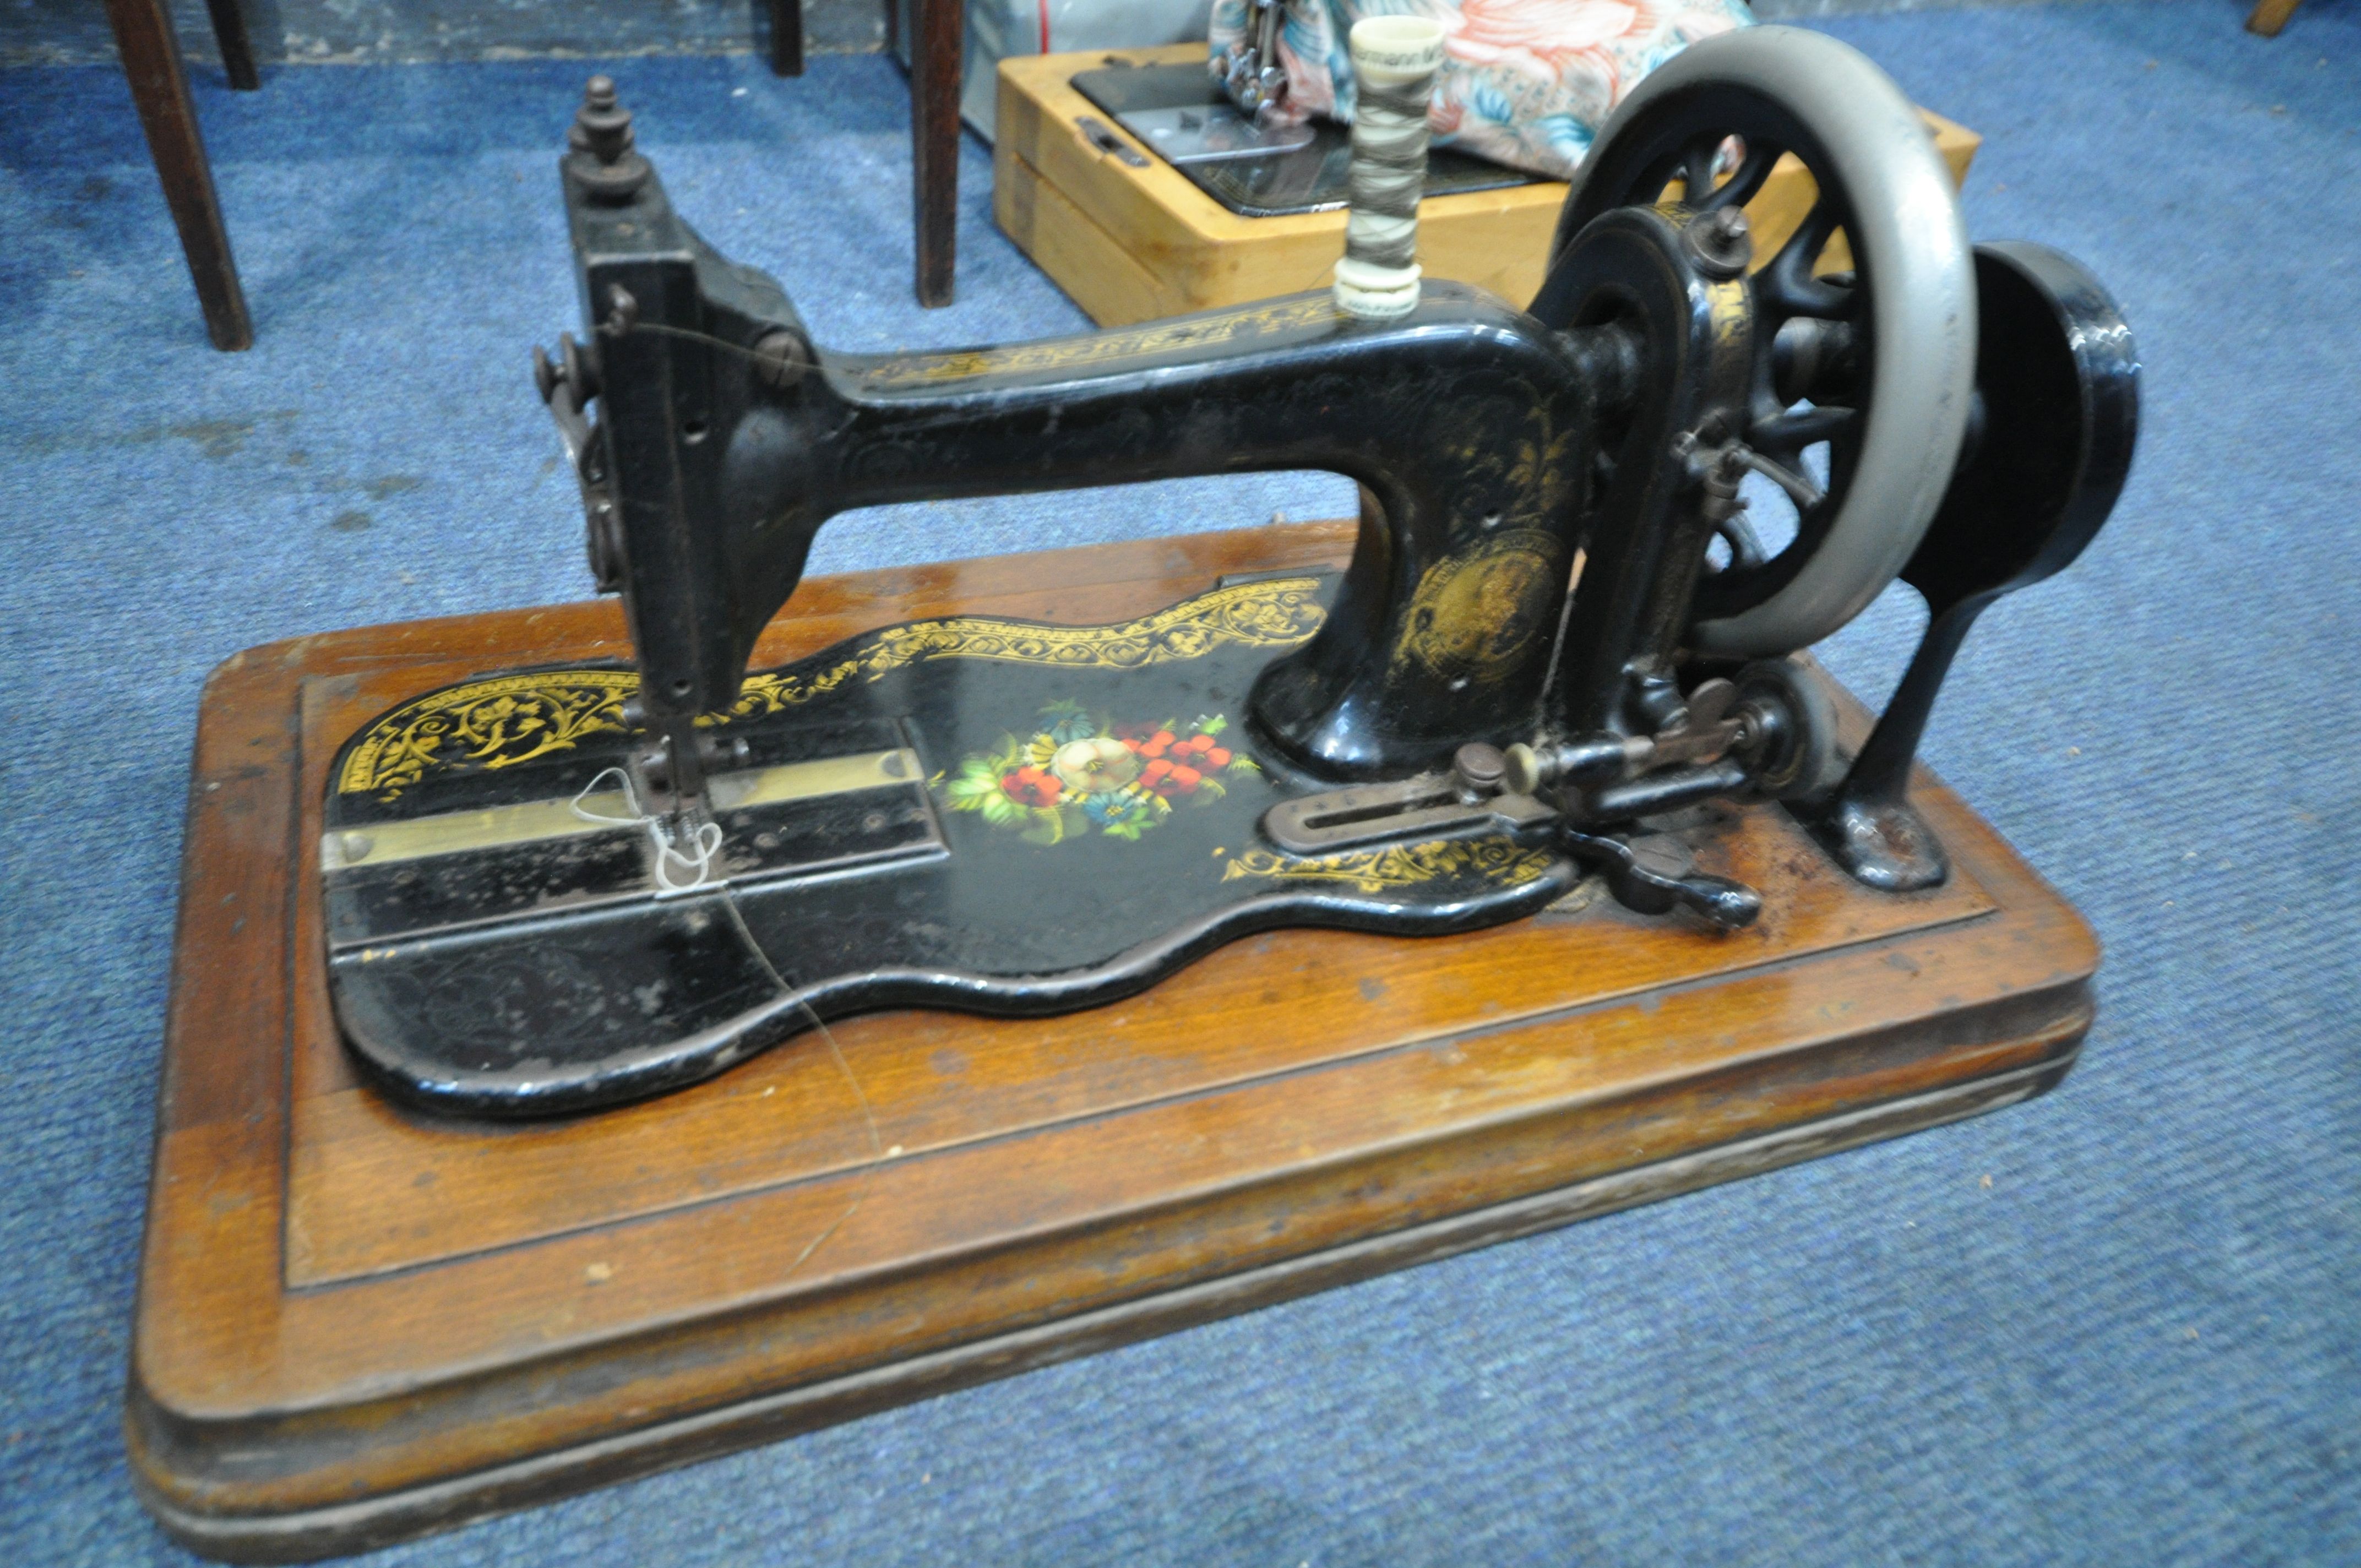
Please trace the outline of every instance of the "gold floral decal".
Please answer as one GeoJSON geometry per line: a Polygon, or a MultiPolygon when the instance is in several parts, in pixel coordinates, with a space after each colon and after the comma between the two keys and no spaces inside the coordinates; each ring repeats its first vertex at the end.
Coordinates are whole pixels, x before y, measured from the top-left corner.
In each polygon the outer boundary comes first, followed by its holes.
{"type": "Polygon", "coordinates": [[[1224,882],[1252,876],[1350,882],[1361,892],[1376,894],[1391,887],[1420,885],[1449,875],[1477,875],[1504,886],[1520,886],[1538,879],[1552,869],[1558,858],[1547,851],[1523,849],[1505,839],[1488,839],[1444,840],[1301,859],[1261,850],[1249,850],[1230,860],[1223,873],[1224,882]]]}
{"type": "Polygon", "coordinates": [[[1515,530],[1486,542],[1480,548],[1438,561],[1422,576],[1392,656],[1397,664],[1413,660],[1439,679],[1459,679],[1489,685],[1511,674],[1537,637],[1554,630],[1545,613],[1566,578],[1566,564],[1555,538],[1542,530],[1515,530]]]}
{"type": "Polygon", "coordinates": [[[938,778],[950,809],[978,813],[991,827],[1020,830],[1026,840],[1046,846],[1096,833],[1133,841],[1165,821],[1180,803],[1207,806],[1227,795],[1223,778],[1252,777],[1260,771],[1251,759],[1222,743],[1229,722],[1222,714],[1201,715],[1185,726],[1176,719],[1119,725],[1069,700],[1046,706],[1031,736],[1006,735],[993,751],[970,754],[946,784],[938,778]]]}
{"type": "MultiPolygon", "coordinates": [[[[1233,585],[1129,622],[1094,628],[1039,626],[983,617],[950,618],[889,628],[855,642],[849,657],[814,674],[768,671],[750,675],[728,714],[700,718],[700,723],[763,717],[896,669],[943,658],[981,659],[1076,668],[1128,669],[1196,658],[1223,646],[1288,647],[1307,641],[1324,620],[1317,577],[1301,576],[1233,585]]],[[[432,773],[500,769],[573,747],[586,737],[623,731],[620,703],[638,689],[636,671],[573,668],[503,676],[448,687],[406,703],[378,721],[353,745],[337,776],[340,794],[377,793],[389,801],[432,773]]]]}
{"type": "Polygon", "coordinates": [[[1340,314],[1329,293],[1323,293],[1123,331],[1105,332],[1027,344],[937,354],[884,356],[858,372],[868,387],[878,388],[925,384],[988,375],[1062,369],[1113,360],[1144,358],[1239,337],[1279,334],[1334,321],[1340,314]]]}

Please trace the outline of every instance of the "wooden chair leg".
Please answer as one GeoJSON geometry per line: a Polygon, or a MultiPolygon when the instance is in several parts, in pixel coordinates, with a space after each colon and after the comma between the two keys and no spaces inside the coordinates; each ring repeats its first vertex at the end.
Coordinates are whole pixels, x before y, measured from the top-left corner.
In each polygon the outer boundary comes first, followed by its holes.
{"type": "Polygon", "coordinates": [[[772,68],[775,75],[799,78],[805,71],[805,45],[801,0],[769,0],[771,47],[770,54],[772,68]]]}
{"type": "Polygon", "coordinates": [[[253,51],[247,20],[239,0],[205,0],[229,85],[235,90],[250,91],[258,90],[260,83],[253,51]]]}
{"type": "Polygon", "coordinates": [[[226,352],[251,346],[252,328],[220,210],[177,42],[164,0],[105,0],[109,18],[168,204],[172,212],[213,343],[226,352]]]}
{"type": "Polygon", "coordinates": [[[2297,8],[2301,0],[2258,0],[2246,25],[2250,32],[2266,37],[2278,37],[2297,8]]]}
{"type": "Polygon", "coordinates": [[[959,104],[963,44],[964,0],[915,0],[911,66],[917,298],[923,307],[937,308],[952,303],[961,124],[959,104]]]}

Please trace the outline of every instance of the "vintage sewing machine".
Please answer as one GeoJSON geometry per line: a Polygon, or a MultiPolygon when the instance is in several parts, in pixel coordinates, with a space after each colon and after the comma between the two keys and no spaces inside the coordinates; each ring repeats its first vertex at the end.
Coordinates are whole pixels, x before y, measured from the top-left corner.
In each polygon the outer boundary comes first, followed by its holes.
{"type": "Polygon", "coordinates": [[[1567,207],[1546,284],[1530,309],[1444,282],[1400,321],[1356,321],[1323,292],[1124,332],[948,353],[846,356],[821,349],[774,280],[719,256],[677,215],[604,82],[580,113],[563,181],[589,334],[536,366],[582,488],[593,575],[625,602],[637,665],[470,682],[412,700],[353,738],[335,769],[322,851],[337,1016],[377,1081],[418,1104],[496,1116],[583,1110],[697,1080],[824,1017],[904,1004],[1038,1014],[1107,1003],[1246,933],[1290,924],[1448,934],[1532,915],[1598,871],[1624,905],[1738,927],[1760,906],[1755,890],[1698,870],[1652,820],[1719,796],[1789,802],[1857,874],[1895,889],[1939,881],[1942,851],[1898,792],[1933,685],[1905,693],[1872,811],[1844,783],[1828,682],[1795,653],[1844,624],[1919,554],[1984,566],[2001,537],[2033,527],[2054,570],[2103,521],[2129,455],[2130,340],[2098,287],[2052,253],[1993,248],[1972,263],[1944,171],[1898,93],[1850,52],[1777,32],[1746,35],[1634,100],[1567,207]],[[753,642],[794,592],[816,530],[839,511],[884,503],[1277,468],[1329,468],[1360,482],[1361,532],[1344,574],[1224,582],[1142,620],[1081,630],[958,620],[895,627],[749,677],[753,642]],[[1785,153],[1811,167],[1822,202],[1758,267],[1741,205],[1785,153]],[[1791,497],[1799,522],[1775,551],[1750,530],[1740,482],[1753,473],[1791,497]],[[1051,914],[1003,920],[1012,895],[1051,914]],[[1851,264],[1825,265],[1840,228],[1851,264]]]}
{"type": "Polygon", "coordinates": [[[141,1495],[176,1537],[212,1553],[277,1560],[357,1549],[1603,1211],[2023,1100],[2062,1077],[2090,1021],[2096,946],[2078,916],[1912,757],[1947,665],[1983,606],[2067,565],[2103,522],[2130,461],[2138,366],[2122,319],[2081,268],[2033,245],[1968,247],[1949,182],[1910,105],[1865,60],[1824,37],[1764,27],[1702,43],[1644,81],[1601,135],[1528,306],[1431,279],[1408,314],[1363,320],[1325,292],[1060,341],[903,355],[826,351],[772,279],[716,255],[674,210],[607,82],[594,81],[562,168],[588,331],[535,367],[579,479],[593,575],[622,601],[315,637],[238,656],[214,677],[200,726],[127,1436],[141,1495]],[[849,508],[1187,476],[1309,467],[1358,481],[1360,519],[802,584],[815,531],[849,508]],[[1804,653],[1903,576],[1933,611],[1920,652],[1874,727],[1804,653]],[[1744,207],[1783,157],[1817,182],[1808,216],[1756,229],[1744,207]]]}

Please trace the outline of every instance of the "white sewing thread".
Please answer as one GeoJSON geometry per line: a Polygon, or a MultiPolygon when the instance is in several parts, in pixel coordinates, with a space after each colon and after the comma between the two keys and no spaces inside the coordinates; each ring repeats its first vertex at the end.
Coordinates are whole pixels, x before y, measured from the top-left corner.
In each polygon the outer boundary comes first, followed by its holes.
{"type": "Polygon", "coordinates": [[[1356,100],[1353,126],[1345,253],[1335,268],[1334,296],[1339,308],[1358,318],[1382,320],[1404,315],[1419,302],[1421,269],[1414,261],[1418,206],[1423,186],[1429,135],[1428,112],[1434,74],[1443,58],[1444,29],[1432,18],[1398,15],[1366,17],[1353,26],[1349,39],[1356,100]]]}
{"type": "Polygon", "coordinates": [[[575,796],[570,808],[578,819],[600,824],[644,827],[656,851],[653,870],[658,899],[682,895],[705,886],[713,880],[714,865],[724,836],[719,825],[709,821],[697,825],[687,835],[689,850],[678,848],[669,818],[644,811],[629,773],[620,767],[609,767],[598,773],[575,796]],[[618,779],[632,817],[612,817],[589,810],[583,804],[610,775],[618,779]],[[687,881],[677,880],[669,869],[675,862],[692,872],[687,881]]]}

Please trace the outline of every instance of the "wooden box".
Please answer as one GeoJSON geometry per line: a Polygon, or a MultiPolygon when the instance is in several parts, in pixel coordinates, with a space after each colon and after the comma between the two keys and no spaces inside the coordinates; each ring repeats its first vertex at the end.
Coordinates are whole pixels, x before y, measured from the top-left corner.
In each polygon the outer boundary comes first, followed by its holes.
{"type": "MultiPolygon", "coordinates": [[[[2065,1075],[2092,1017],[2096,945],[2082,921],[1953,795],[1922,773],[1913,795],[1953,854],[1953,880],[1922,894],[1882,896],[1850,883],[1776,806],[1730,808],[1706,837],[1701,862],[1763,891],[1763,918],[1737,934],[1625,913],[1589,883],[1536,917],[1462,937],[1411,938],[1286,929],[1238,941],[1129,1001],[1045,1020],[899,1011],[839,1021],[690,1089],[611,1112],[533,1124],[487,1124],[405,1112],[361,1083],[339,1040],[326,993],[317,845],[330,759],[353,730],[418,693],[503,669],[625,656],[621,615],[612,601],[315,636],[239,654],[208,682],[199,725],[126,1420],[134,1482],[170,1534],[204,1552],[257,1561],[352,1552],[1469,1248],[2028,1098],[2065,1075]]],[[[1231,575],[1342,564],[1354,527],[1323,522],[807,580],[759,644],[761,668],[884,625],[961,612],[1097,624],[1150,612],[1231,575]]]]}
{"type": "MultiPolygon", "coordinates": [[[[1247,219],[1231,212],[1126,132],[1070,84],[1075,73],[1115,61],[1158,64],[1202,59],[1202,46],[1184,45],[1137,50],[1013,57],[1000,63],[994,206],[999,226],[1101,325],[1114,326],[1324,288],[1344,248],[1344,211],[1247,219]],[[1080,125],[1085,118],[1132,145],[1148,162],[1136,168],[1096,145],[1080,125]]],[[[1566,185],[1546,182],[1432,198],[1422,204],[1418,255],[1426,275],[1473,283],[1521,305],[1535,293],[1566,185]]],[[[1749,209],[1766,256],[1807,212],[1815,191],[1810,177],[1791,156],[1777,168],[1749,209]]],[[[1974,132],[1929,114],[1931,131],[1955,178],[1963,179],[1981,139],[1974,132]]]]}

